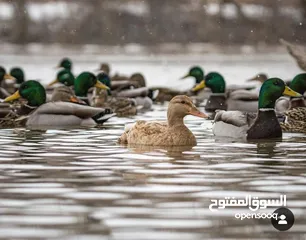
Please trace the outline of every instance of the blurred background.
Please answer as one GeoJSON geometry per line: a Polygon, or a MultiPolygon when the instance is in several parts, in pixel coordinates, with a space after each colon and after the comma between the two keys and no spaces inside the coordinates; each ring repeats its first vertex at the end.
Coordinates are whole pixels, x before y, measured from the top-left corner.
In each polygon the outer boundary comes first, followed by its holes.
{"type": "Polygon", "coordinates": [[[159,44],[176,43],[183,45],[194,43],[210,43],[224,46],[243,45],[261,46],[278,44],[278,39],[282,38],[299,43],[303,43],[306,36],[306,0],[0,0],[0,42],[5,43],[23,44],[34,43],[86,44],[113,45],[138,44],[146,46],[155,46],[159,44]]]}
{"type": "Polygon", "coordinates": [[[281,76],[289,79],[300,71],[284,47],[279,43],[279,39],[283,38],[293,43],[304,44],[306,35],[306,0],[0,0],[0,35],[1,51],[0,60],[7,69],[16,66],[21,66],[25,69],[28,78],[39,78],[46,83],[54,78],[56,71],[53,67],[64,57],[70,57],[73,61],[75,74],[85,70],[94,71],[102,61],[110,63],[113,73],[117,72],[127,75],[140,72],[145,76],[148,86],[170,86],[177,89],[186,90],[193,86],[193,81],[177,81],[193,65],[201,65],[205,71],[221,71],[229,84],[242,82],[260,72],[266,73],[270,76],[281,76]]]}

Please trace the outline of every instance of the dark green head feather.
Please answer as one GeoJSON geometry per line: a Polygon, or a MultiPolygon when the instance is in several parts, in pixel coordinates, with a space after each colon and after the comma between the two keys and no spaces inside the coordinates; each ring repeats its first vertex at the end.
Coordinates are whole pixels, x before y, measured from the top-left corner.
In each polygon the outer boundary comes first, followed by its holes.
{"type": "Polygon", "coordinates": [[[97,81],[97,79],[95,75],[89,72],[83,72],[76,78],[74,82],[75,90],[75,94],[80,97],[87,97],[88,90],[96,85],[97,81]]]}
{"type": "Polygon", "coordinates": [[[205,83],[206,87],[210,88],[213,93],[225,93],[226,84],[224,79],[222,75],[216,72],[211,72],[205,76],[205,83]]]}
{"type": "Polygon", "coordinates": [[[200,83],[204,78],[204,72],[201,67],[197,66],[193,66],[195,67],[191,67],[187,75],[185,75],[182,79],[189,77],[194,77],[196,80],[196,84],[200,83]]]}
{"type": "Polygon", "coordinates": [[[72,67],[72,61],[68,58],[63,58],[60,62],[59,67],[61,67],[71,71],[72,67]]]}
{"type": "Polygon", "coordinates": [[[301,94],[302,96],[305,93],[306,89],[306,73],[304,73],[296,75],[289,85],[291,89],[301,94]]]}
{"type": "Polygon", "coordinates": [[[21,68],[15,67],[10,70],[10,75],[12,76],[16,79],[16,83],[18,84],[22,84],[25,80],[25,77],[24,72],[21,68]]]}
{"type": "Polygon", "coordinates": [[[43,86],[38,82],[34,80],[30,80],[21,84],[19,91],[20,96],[24,98],[28,101],[28,105],[33,106],[39,106],[45,103],[46,101],[46,92],[43,86]]]}
{"type": "Polygon", "coordinates": [[[293,97],[299,97],[302,95],[294,91],[287,86],[285,84],[283,80],[278,78],[270,78],[263,83],[260,90],[259,97],[258,107],[261,108],[274,108],[276,100],[282,96],[283,95],[285,95],[293,97]]]}
{"type": "Polygon", "coordinates": [[[61,83],[67,86],[73,86],[74,84],[75,79],[73,74],[72,74],[70,70],[66,69],[62,69],[64,70],[59,71],[57,75],[57,80],[61,83]]]}
{"type": "Polygon", "coordinates": [[[4,67],[0,66],[0,81],[4,80],[4,77],[6,73],[6,71],[4,67]]]}

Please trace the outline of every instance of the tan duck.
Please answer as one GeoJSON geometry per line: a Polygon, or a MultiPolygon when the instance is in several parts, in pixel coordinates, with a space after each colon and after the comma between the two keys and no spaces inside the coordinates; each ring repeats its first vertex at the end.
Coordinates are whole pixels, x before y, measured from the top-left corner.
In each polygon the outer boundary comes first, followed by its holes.
{"type": "Polygon", "coordinates": [[[119,139],[118,142],[122,144],[137,145],[165,146],[193,146],[197,144],[196,139],[192,132],[187,128],[183,121],[184,117],[188,115],[192,115],[197,116],[203,118],[207,118],[208,116],[198,110],[192,102],[190,98],[184,95],[180,95],[173,98],[170,102],[168,107],[167,116],[167,122],[155,122],[137,121],[130,129],[126,129],[125,131],[119,139]]]}

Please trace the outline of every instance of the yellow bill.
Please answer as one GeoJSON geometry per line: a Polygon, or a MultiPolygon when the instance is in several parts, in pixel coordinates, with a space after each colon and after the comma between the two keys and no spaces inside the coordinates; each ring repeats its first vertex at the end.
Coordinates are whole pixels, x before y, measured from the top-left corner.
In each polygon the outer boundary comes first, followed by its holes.
{"type": "Polygon", "coordinates": [[[5,74],[4,77],[4,79],[16,80],[14,76],[13,78],[13,76],[9,74],[5,74]]]}
{"type": "Polygon", "coordinates": [[[109,87],[108,87],[104,84],[99,81],[97,81],[95,85],[95,87],[102,89],[109,90],[109,87]]]}
{"type": "Polygon", "coordinates": [[[195,87],[191,90],[195,92],[205,88],[206,87],[205,80],[202,80],[200,83],[195,86],[195,87]]]}
{"type": "Polygon", "coordinates": [[[58,78],[57,80],[56,78],[55,80],[49,83],[48,86],[51,86],[59,82],[58,78]]]}
{"type": "Polygon", "coordinates": [[[284,89],[283,95],[285,95],[293,97],[300,97],[303,96],[299,93],[291,89],[290,87],[286,86],[285,87],[285,91],[284,89]]]}
{"type": "Polygon", "coordinates": [[[20,98],[21,97],[19,93],[19,91],[16,91],[15,93],[8,97],[4,99],[4,102],[10,102],[20,98]]]}

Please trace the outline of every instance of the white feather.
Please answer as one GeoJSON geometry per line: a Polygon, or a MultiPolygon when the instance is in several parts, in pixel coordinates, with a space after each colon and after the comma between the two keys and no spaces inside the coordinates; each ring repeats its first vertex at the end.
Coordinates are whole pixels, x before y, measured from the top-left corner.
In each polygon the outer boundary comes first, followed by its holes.
{"type": "Polygon", "coordinates": [[[249,127],[246,125],[239,127],[235,126],[231,124],[225,123],[221,121],[217,121],[213,126],[213,134],[216,136],[226,137],[237,138],[242,138],[246,137],[247,131],[249,127]]]}

